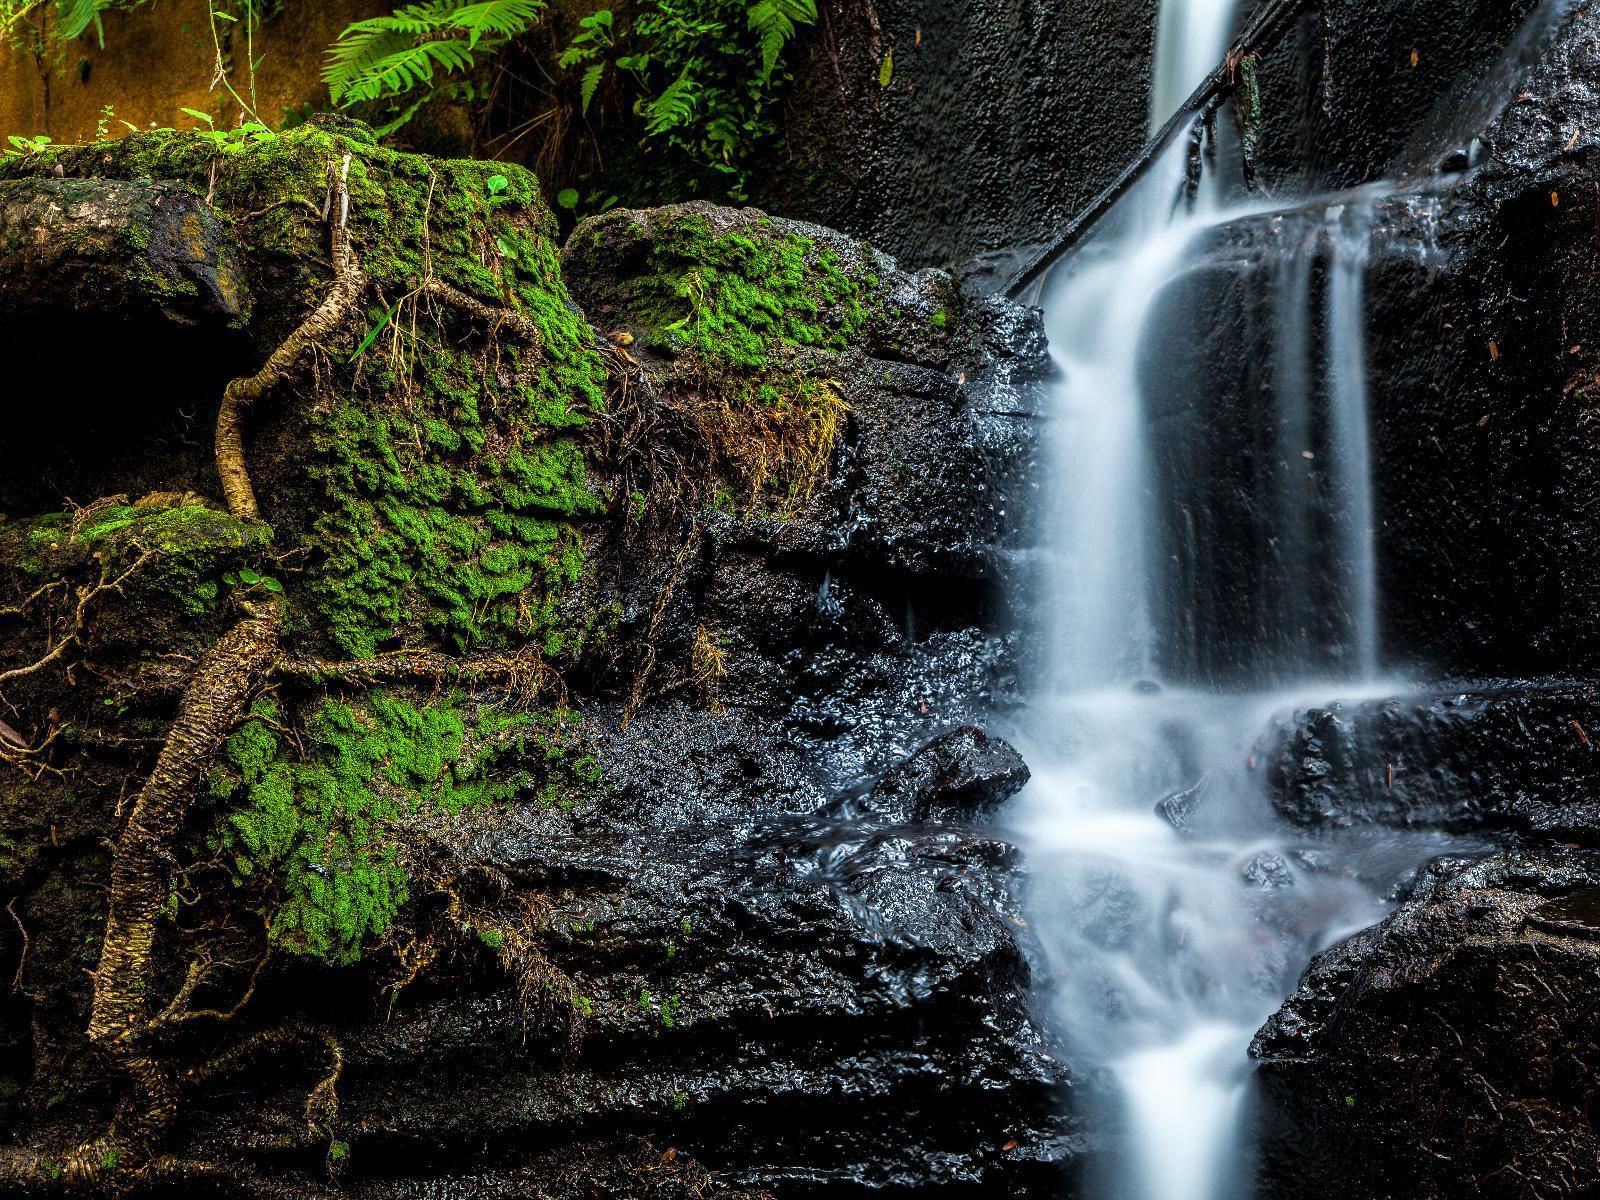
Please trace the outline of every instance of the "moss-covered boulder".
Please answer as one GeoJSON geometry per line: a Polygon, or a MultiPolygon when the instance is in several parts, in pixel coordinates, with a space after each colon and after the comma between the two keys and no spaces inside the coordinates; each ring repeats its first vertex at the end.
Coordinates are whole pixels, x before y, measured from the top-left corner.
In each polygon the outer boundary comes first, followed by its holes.
{"type": "Polygon", "coordinates": [[[114,181],[44,178],[0,182],[0,320],[13,321],[50,313],[103,313],[126,321],[148,316],[175,323],[227,327],[244,323],[249,297],[234,241],[202,197],[179,185],[149,181],[114,181]]]}
{"type": "MultiPolygon", "coordinates": [[[[268,139],[218,146],[198,135],[165,132],[27,156],[0,164],[0,176],[47,177],[5,186],[118,193],[122,181],[158,179],[185,212],[210,204],[234,233],[260,314],[253,329],[261,358],[320,300],[331,282],[326,215],[334,172],[348,172],[348,235],[366,281],[357,316],[293,369],[261,409],[253,447],[263,514],[286,545],[303,546],[303,588],[293,590],[301,634],[356,658],[401,645],[430,644],[458,650],[536,641],[555,657],[575,651],[586,626],[558,612],[561,595],[577,579],[583,559],[581,526],[605,506],[582,453],[583,427],[603,406],[603,367],[587,327],[569,303],[552,238],[555,226],[530,173],[507,165],[430,160],[378,147],[360,126],[323,121],[268,139]]],[[[187,477],[162,480],[169,489],[218,490],[210,463],[197,457],[187,477]]]]}
{"type": "Polygon", "coordinates": [[[880,357],[936,362],[948,361],[962,302],[951,278],[941,272],[903,273],[892,259],[864,243],[820,226],[775,218],[756,209],[737,209],[694,202],[646,210],[618,209],[580,223],[562,252],[569,279],[586,311],[603,328],[627,330],[650,348],[670,355],[693,350],[709,364],[755,372],[771,370],[805,350],[858,350],[880,357]]]}

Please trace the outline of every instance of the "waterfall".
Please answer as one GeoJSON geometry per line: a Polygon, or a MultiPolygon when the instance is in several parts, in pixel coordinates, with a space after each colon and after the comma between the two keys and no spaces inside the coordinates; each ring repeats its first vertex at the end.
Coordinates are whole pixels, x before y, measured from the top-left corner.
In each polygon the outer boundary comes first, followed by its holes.
{"type": "MultiPolygon", "coordinates": [[[[1215,1200],[1248,1194],[1238,1132],[1250,1074],[1245,1047],[1315,951],[1382,916],[1381,871],[1333,869],[1290,839],[1272,815],[1250,747],[1276,711],[1293,704],[1381,694],[1378,583],[1367,403],[1365,280],[1379,194],[1357,193],[1326,204],[1268,214],[1259,200],[1228,205],[1212,181],[1182,205],[1187,147],[1176,142],[1047,282],[1041,296],[1056,369],[1044,503],[1038,670],[1021,738],[1035,774],[1011,818],[1029,851],[1031,922],[1048,957],[1050,1002],[1083,1077],[1122,1146],[1090,1192],[1125,1200],[1215,1200]],[[1228,359],[1210,325],[1220,314],[1190,302],[1219,270],[1248,271],[1270,344],[1260,362],[1228,359]],[[1264,243],[1231,249],[1230,235],[1253,223],[1264,243]]],[[[1224,55],[1234,19],[1232,0],[1164,0],[1151,117],[1163,121],[1224,55]]],[[[1344,867],[1395,848],[1351,847],[1344,867]]]]}

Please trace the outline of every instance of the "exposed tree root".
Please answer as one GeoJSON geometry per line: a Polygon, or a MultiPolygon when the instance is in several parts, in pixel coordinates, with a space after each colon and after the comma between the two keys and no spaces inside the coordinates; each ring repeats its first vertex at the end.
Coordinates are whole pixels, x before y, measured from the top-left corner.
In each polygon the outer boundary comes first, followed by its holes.
{"type": "Polygon", "coordinates": [[[197,792],[201,774],[243,713],[251,694],[265,681],[278,654],[279,608],[274,604],[248,612],[200,662],[153,771],[136,800],[113,866],[108,919],[100,961],[94,975],[94,998],[88,1034],[126,1073],[134,1087],[115,1119],[106,1147],[94,1142],[74,1155],[72,1173],[91,1176],[101,1171],[111,1147],[137,1163],[164,1134],[176,1116],[178,1099],[172,1072],[147,1043],[153,972],[151,953],[158,917],[167,901],[171,885],[174,846],[197,792]]]}
{"type": "Polygon", "coordinates": [[[335,332],[354,309],[364,288],[365,278],[348,239],[347,224],[349,204],[348,179],[351,157],[347,154],[339,168],[330,168],[329,201],[334,286],[322,303],[276,348],[256,374],[231,381],[225,389],[216,424],[216,461],[228,509],[238,519],[259,520],[259,510],[247,468],[243,440],[243,421],[250,408],[272,388],[283,382],[302,354],[335,332]]]}
{"type": "Polygon", "coordinates": [[[307,1095],[304,1112],[308,1135],[317,1139],[331,1139],[338,1112],[337,1088],[344,1070],[343,1048],[330,1030],[295,1020],[277,1028],[256,1032],[210,1062],[194,1068],[187,1073],[186,1081],[196,1086],[202,1086],[247,1069],[265,1058],[286,1059],[307,1047],[323,1056],[323,1073],[307,1095]]]}
{"type": "Polygon", "coordinates": [[[404,650],[367,660],[340,661],[300,658],[284,659],[276,666],[275,676],[323,685],[370,686],[387,683],[428,682],[496,683],[532,697],[561,689],[560,675],[533,650],[456,658],[424,650],[404,650]]]}
{"type": "Polygon", "coordinates": [[[509,327],[532,343],[535,349],[542,348],[543,342],[539,329],[531,320],[513,308],[491,306],[439,279],[431,278],[420,287],[423,294],[439,299],[476,317],[496,330],[502,326],[509,327]]]}
{"type": "Polygon", "coordinates": [[[663,620],[677,587],[685,575],[685,567],[690,554],[699,541],[701,529],[698,522],[693,522],[659,589],[647,627],[641,640],[640,663],[635,672],[628,699],[622,710],[621,723],[624,728],[631,722],[644,698],[655,666],[657,642],[663,620]]]}
{"type": "MultiPolygon", "coordinates": [[[[38,659],[24,666],[0,672],[0,686],[37,673],[62,658],[68,648],[78,643],[85,629],[88,610],[93,603],[108,592],[121,593],[123,586],[157,554],[152,550],[145,550],[123,571],[113,577],[104,574],[98,583],[86,584],[78,589],[72,622],[65,632],[55,639],[38,659]]],[[[24,606],[45,592],[44,588],[25,601],[24,606]]]]}

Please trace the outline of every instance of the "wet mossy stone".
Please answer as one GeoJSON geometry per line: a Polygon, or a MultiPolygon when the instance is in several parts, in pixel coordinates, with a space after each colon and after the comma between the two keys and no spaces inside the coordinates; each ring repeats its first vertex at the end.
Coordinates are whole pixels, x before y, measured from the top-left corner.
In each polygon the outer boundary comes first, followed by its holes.
{"type": "Polygon", "coordinates": [[[74,513],[54,513],[14,524],[0,546],[9,545],[15,556],[12,561],[23,575],[41,580],[90,572],[107,581],[127,577],[118,589],[127,610],[153,609],[160,616],[212,613],[226,587],[223,577],[258,561],[272,542],[272,531],[265,523],[240,520],[188,497],[149,498],[136,504],[108,503],[74,513]]]}
{"type": "Polygon", "coordinates": [[[357,317],[291,370],[288,382],[257,407],[249,459],[263,511],[284,544],[307,549],[305,587],[291,589],[297,634],[357,658],[402,645],[432,644],[454,651],[535,643],[550,657],[571,658],[582,649],[590,617],[569,596],[584,570],[584,525],[605,507],[582,452],[582,429],[604,403],[604,367],[588,327],[568,299],[553,238],[556,226],[531,174],[510,164],[429,159],[376,146],[365,129],[346,121],[318,120],[263,142],[247,141],[223,152],[193,133],[156,132],[88,146],[58,148],[0,163],[0,177],[47,176],[59,165],[67,179],[177,179],[211,200],[221,221],[234,229],[257,305],[253,334],[262,360],[327,293],[332,279],[326,221],[330,176],[349,156],[349,236],[367,282],[357,317]]]}
{"type": "Polygon", "coordinates": [[[8,322],[44,316],[99,314],[127,320],[149,317],[176,325],[233,328],[246,322],[249,297],[235,240],[200,194],[173,181],[46,178],[0,180],[0,321],[8,322]]]}
{"type": "Polygon", "coordinates": [[[711,363],[745,371],[759,371],[798,351],[862,351],[876,356],[924,361],[945,359],[961,301],[953,281],[942,272],[902,273],[893,260],[864,243],[824,227],[772,217],[761,211],[693,202],[645,210],[617,209],[579,223],[562,250],[567,277],[586,314],[602,330],[626,329],[648,347],[666,353],[694,352],[711,363]]]}
{"type": "Polygon", "coordinates": [[[273,944],[292,953],[348,965],[389,932],[408,898],[419,837],[415,825],[521,799],[548,806],[576,796],[590,777],[574,747],[577,719],[570,711],[508,712],[455,695],[416,704],[400,695],[376,689],[357,699],[324,699],[297,722],[304,734],[291,739],[284,732],[286,716],[276,699],[261,698],[227,742],[208,786],[213,797],[227,803],[209,840],[240,888],[261,887],[273,944]]]}

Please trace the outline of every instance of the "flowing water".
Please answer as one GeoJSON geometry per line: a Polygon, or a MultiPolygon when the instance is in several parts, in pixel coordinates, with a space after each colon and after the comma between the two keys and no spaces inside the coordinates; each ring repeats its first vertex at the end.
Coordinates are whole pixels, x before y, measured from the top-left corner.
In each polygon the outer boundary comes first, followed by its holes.
{"type": "MultiPolygon", "coordinates": [[[[1269,311],[1268,385],[1240,401],[1238,441],[1258,447],[1248,472],[1250,505],[1238,507],[1237,467],[1217,448],[1226,383],[1205,372],[1208,311],[1187,305],[1230,252],[1222,230],[1261,214],[1259,200],[1228,204],[1213,181],[1185,193],[1187,147],[1177,143],[1047,283],[1041,297],[1057,367],[1045,528],[1041,663],[1023,739],[1034,777],[1012,816],[1032,861],[1031,919],[1055,976],[1048,991],[1088,1092],[1104,1095],[1124,1148],[1093,1190],[1123,1200],[1211,1200],[1249,1194],[1238,1143],[1251,1037],[1317,950],[1383,916],[1393,880],[1431,850],[1414,839],[1302,846],[1272,817],[1255,742],[1278,712],[1296,706],[1395,693],[1382,679],[1368,425],[1364,285],[1379,193],[1365,191],[1277,216],[1263,226],[1276,240],[1250,264],[1269,311]]],[[[1233,0],[1164,0],[1151,120],[1160,125],[1225,54],[1235,18],[1233,0]]]]}

